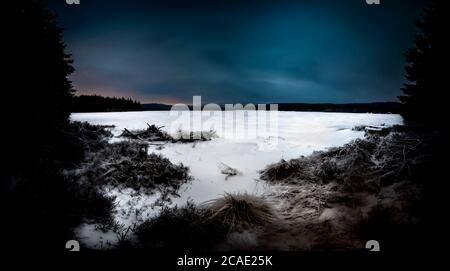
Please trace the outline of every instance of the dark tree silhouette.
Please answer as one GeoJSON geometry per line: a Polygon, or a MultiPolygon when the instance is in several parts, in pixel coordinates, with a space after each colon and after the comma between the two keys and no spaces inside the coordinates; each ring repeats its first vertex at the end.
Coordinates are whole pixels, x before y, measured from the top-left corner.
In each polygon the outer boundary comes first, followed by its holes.
{"type": "Polygon", "coordinates": [[[47,0],[16,0],[9,3],[11,10],[5,10],[4,13],[9,13],[11,20],[8,26],[11,34],[5,40],[11,49],[7,53],[12,59],[11,67],[8,67],[12,83],[8,88],[8,95],[5,103],[8,114],[14,118],[7,118],[7,126],[10,131],[8,139],[12,142],[10,152],[11,170],[17,167],[21,170],[25,167],[24,162],[34,163],[37,159],[41,159],[43,150],[54,151],[47,146],[55,144],[57,134],[54,130],[60,130],[67,125],[70,113],[70,104],[73,93],[72,85],[67,76],[73,72],[72,61],[69,55],[65,53],[65,46],[62,40],[62,29],[58,27],[55,21],[55,15],[47,9],[47,0]],[[31,137],[33,138],[32,144],[25,144],[31,137]],[[23,152],[29,154],[24,157],[23,152]]]}
{"type": "Polygon", "coordinates": [[[443,177],[448,175],[448,155],[449,151],[448,130],[445,120],[448,102],[447,95],[446,73],[448,64],[446,59],[447,51],[447,30],[449,18],[448,3],[442,0],[435,0],[427,3],[421,19],[416,22],[419,32],[415,39],[415,47],[406,52],[407,65],[405,69],[407,82],[403,88],[404,95],[399,97],[402,103],[402,115],[406,124],[422,126],[434,132],[426,134],[425,139],[433,134],[433,140],[429,143],[432,151],[429,162],[431,175],[425,178],[424,193],[425,202],[423,207],[425,216],[423,226],[417,234],[417,240],[424,240],[420,247],[426,248],[439,247],[443,236],[447,229],[443,226],[441,214],[443,210],[437,206],[444,206],[447,195],[447,191],[443,177]]]}
{"type": "Polygon", "coordinates": [[[1,243],[7,248],[29,249],[29,242],[39,244],[42,248],[47,247],[59,248],[64,245],[59,243],[67,238],[67,228],[69,200],[68,187],[60,173],[63,165],[75,161],[74,156],[80,154],[79,146],[70,141],[68,136],[70,107],[73,92],[71,83],[67,77],[73,71],[71,56],[65,53],[65,46],[62,40],[62,29],[57,26],[54,14],[47,9],[47,0],[16,0],[6,2],[1,15],[8,15],[7,31],[3,36],[2,43],[6,44],[8,49],[5,53],[11,62],[7,67],[9,84],[5,90],[2,101],[5,122],[3,123],[5,148],[2,148],[1,192],[0,203],[5,223],[1,223],[2,232],[6,233],[1,243]]]}
{"type": "Polygon", "coordinates": [[[35,112],[34,116],[38,121],[42,121],[44,125],[49,126],[61,125],[66,123],[70,113],[70,109],[69,105],[73,90],[70,82],[66,77],[73,72],[72,61],[69,55],[65,53],[65,46],[62,40],[62,29],[58,27],[55,21],[55,15],[46,8],[48,1],[36,0],[19,0],[14,2],[15,5],[14,10],[16,20],[15,25],[15,35],[10,41],[14,44],[15,70],[16,74],[21,77],[21,81],[17,79],[13,87],[20,97],[22,102],[35,112]]]}
{"type": "Polygon", "coordinates": [[[407,124],[421,124],[429,126],[436,126],[440,120],[441,115],[444,111],[445,105],[449,102],[443,97],[444,76],[443,72],[444,62],[444,41],[447,35],[444,28],[448,25],[448,13],[444,11],[444,1],[439,0],[435,0],[427,3],[421,19],[416,22],[419,32],[415,37],[415,47],[411,49],[405,54],[407,63],[406,69],[406,78],[409,83],[405,83],[403,89],[404,95],[399,97],[403,106],[402,115],[407,124]],[[446,19],[444,21],[444,15],[447,15],[446,19]]]}

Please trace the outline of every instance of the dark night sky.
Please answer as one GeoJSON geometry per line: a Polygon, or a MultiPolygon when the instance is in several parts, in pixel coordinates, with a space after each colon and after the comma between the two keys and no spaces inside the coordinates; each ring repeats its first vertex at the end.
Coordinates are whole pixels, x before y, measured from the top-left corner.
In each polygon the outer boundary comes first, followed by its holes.
{"type": "Polygon", "coordinates": [[[181,102],[192,103],[192,95],[202,95],[202,102],[231,103],[331,102],[335,103],[389,101],[397,100],[403,80],[404,53],[412,44],[415,31],[414,22],[420,15],[424,0],[381,0],[381,5],[367,5],[364,0],[333,1],[329,0],[266,1],[192,1],[82,0],[80,5],[67,5],[64,0],[50,0],[50,7],[59,14],[58,23],[65,29],[64,36],[68,52],[73,54],[76,70],[71,78],[79,94],[95,94],[130,97],[145,102],[159,102],[168,103],[181,102]]]}

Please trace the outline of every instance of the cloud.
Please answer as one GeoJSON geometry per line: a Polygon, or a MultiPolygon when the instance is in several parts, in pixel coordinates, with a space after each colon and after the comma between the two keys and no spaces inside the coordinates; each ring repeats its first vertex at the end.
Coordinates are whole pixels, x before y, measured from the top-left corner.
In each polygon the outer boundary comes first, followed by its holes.
{"type": "Polygon", "coordinates": [[[403,74],[403,53],[410,45],[414,31],[413,20],[420,12],[421,1],[399,1],[395,4],[385,3],[379,7],[371,8],[360,3],[328,1],[253,1],[235,2],[223,1],[212,5],[210,1],[92,1],[82,4],[79,9],[70,9],[56,1],[51,6],[60,14],[59,21],[66,30],[64,34],[69,50],[74,55],[76,71],[71,78],[81,93],[115,94],[138,99],[144,102],[173,101],[190,101],[193,95],[202,95],[205,102],[361,102],[395,100],[400,91],[403,74]]]}

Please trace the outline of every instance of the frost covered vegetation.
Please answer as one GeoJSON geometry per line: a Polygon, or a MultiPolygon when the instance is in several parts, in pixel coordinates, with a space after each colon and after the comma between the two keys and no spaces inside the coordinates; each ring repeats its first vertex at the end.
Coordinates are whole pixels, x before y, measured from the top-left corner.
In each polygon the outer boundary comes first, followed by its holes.
{"type": "Polygon", "coordinates": [[[211,210],[213,214],[212,217],[218,219],[230,227],[230,230],[234,230],[254,226],[262,226],[273,221],[276,216],[271,206],[265,201],[262,198],[246,194],[230,194],[226,193],[223,197],[212,200],[205,203],[207,209],[211,210]]]}
{"type": "Polygon", "coordinates": [[[431,176],[431,161],[433,137],[426,133],[408,131],[403,133],[402,128],[398,127],[385,136],[370,136],[355,141],[338,148],[333,148],[325,152],[316,152],[309,156],[277,163],[266,168],[261,174],[261,178],[278,185],[279,190],[271,195],[279,201],[279,211],[290,229],[284,232],[286,242],[279,245],[287,249],[357,249],[363,247],[362,240],[377,239],[388,247],[405,246],[405,241],[410,242],[416,239],[419,231],[423,224],[423,185],[431,176]]]}
{"type": "Polygon", "coordinates": [[[157,217],[146,221],[136,228],[136,234],[138,241],[137,247],[148,249],[178,249],[201,250],[206,250],[211,249],[224,240],[228,231],[228,226],[218,219],[214,217],[211,210],[204,208],[200,208],[189,202],[186,206],[182,207],[168,208],[164,208],[157,217]]]}
{"type": "MultiPolygon", "coordinates": [[[[114,196],[107,196],[105,188],[116,188],[120,190],[130,188],[135,190],[137,194],[152,194],[156,192],[160,193],[162,200],[166,199],[168,195],[177,191],[181,185],[190,179],[187,166],[173,164],[167,159],[159,155],[147,152],[147,144],[134,141],[122,141],[109,144],[107,140],[113,135],[104,127],[90,125],[86,123],[74,122],[72,126],[76,132],[71,135],[83,142],[84,157],[79,163],[62,171],[62,175],[73,186],[72,197],[82,205],[71,210],[79,215],[76,226],[82,223],[95,224],[103,231],[113,230],[122,241],[121,235],[126,229],[115,221],[113,215],[118,211],[114,208],[116,204],[114,196]],[[94,210],[96,215],[89,215],[94,210]]],[[[123,242],[119,242],[120,246],[123,242]]]]}
{"type": "Polygon", "coordinates": [[[147,145],[135,142],[125,141],[118,142],[106,145],[101,149],[95,152],[89,152],[83,164],[77,169],[67,173],[68,176],[76,176],[81,183],[90,182],[101,185],[125,188],[129,187],[139,191],[150,192],[159,186],[163,185],[172,188],[175,192],[185,180],[189,179],[188,172],[188,168],[182,165],[174,165],[167,159],[159,155],[147,153],[147,145]]]}
{"type": "Polygon", "coordinates": [[[384,244],[384,249],[406,248],[410,242],[416,241],[423,226],[424,212],[423,185],[431,175],[431,166],[432,144],[435,139],[432,134],[416,131],[406,131],[401,127],[395,127],[389,131],[387,135],[369,135],[364,139],[358,139],[344,146],[314,153],[312,155],[274,164],[261,171],[261,179],[272,184],[272,192],[262,197],[245,194],[226,194],[222,197],[197,205],[190,203],[186,207],[165,208],[158,216],[143,223],[136,231],[137,241],[134,246],[156,249],[180,248],[198,250],[219,249],[286,250],[356,250],[364,248],[365,241],[375,239],[384,244]]]}
{"type": "MultiPolygon", "coordinates": [[[[315,152],[311,155],[272,164],[261,171],[260,178],[271,185],[270,192],[260,196],[251,195],[244,193],[230,194],[199,204],[189,202],[183,206],[170,207],[161,201],[162,211],[129,227],[122,226],[114,219],[116,199],[106,194],[102,188],[109,187],[123,189],[132,188],[139,194],[161,193],[163,201],[168,198],[168,194],[176,195],[182,184],[190,180],[187,166],[173,164],[167,158],[147,152],[152,140],[145,141],[141,138],[108,143],[108,139],[113,135],[104,127],[75,122],[67,134],[82,147],[84,159],[62,172],[68,184],[67,201],[71,202],[68,214],[72,217],[71,229],[82,223],[95,224],[100,231],[113,231],[118,241],[108,248],[164,250],[170,249],[211,250],[249,249],[254,250],[334,250],[363,249],[365,240],[376,239],[391,248],[415,238],[416,231],[423,226],[423,185],[431,176],[432,147],[435,139],[432,133],[403,127],[383,128],[383,134],[368,131],[365,138],[355,140],[343,146],[315,152]]],[[[159,134],[166,136],[157,126],[149,125],[146,134],[159,134]]]]}
{"type": "Polygon", "coordinates": [[[325,152],[315,152],[309,156],[280,162],[265,169],[261,174],[262,179],[272,182],[310,182],[326,184],[332,181],[338,183],[342,189],[354,191],[367,190],[371,191],[376,190],[385,185],[408,180],[422,179],[421,170],[426,164],[430,157],[429,146],[430,140],[416,134],[398,132],[394,131],[385,136],[376,136],[370,135],[363,139],[358,139],[342,147],[333,148],[325,152]]]}
{"type": "MultiPolygon", "coordinates": [[[[182,165],[175,165],[165,158],[159,155],[147,153],[147,145],[133,141],[123,141],[115,143],[108,142],[112,135],[107,127],[91,125],[87,123],[74,122],[67,125],[64,130],[59,130],[57,144],[47,148],[46,157],[52,158],[41,162],[41,167],[33,173],[34,180],[24,174],[18,176],[14,189],[8,195],[9,203],[13,204],[15,212],[7,214],[15,219],[16,226],[14,232],[21,232],[24,238],[33,235],[35,239],[38,231],[47,242],[49,246],[59,248],[58,244],[71,239],[77,239],[75,229],[83,223],[95,225],[101,231],[114,231],[119,240],[125,240],[124,232],[130,230],[118,224],[114,218],[116,211],[116,198],[107,194],[104,188],[113,187],[120,189],[131,188],[142,194],[150,194],[159,192],[163,201],[171,193],[175,193],[183,183],[189,180],[188,168],[182,165]],[[31,220],[34,226],[36,221],[43,221],[35,228],[27,230],[31,220]],[[24,212],[30,216],[23,216],[24,212]]],[[[123,241],[117,244],[122,245],[123,241]]]]}
{"type": "Polygon", "coordinates": [[[160,214],[156,217],[148,220],[140,225],[136,230],[137,242],[135,246],[140,248],[161,249],[217,250],[222,250],[242,248],[248,248],[253,242],[253,235],[260,229],[265,228],[272,224],[276,217],[275,211],[272,208],[264,199],[246,194],[227,194],[222,198],[218,198],[204,203],[198,206],[189,201],[185,207],[164,208],[160,214]],[[249,233],[250,239],[242,238],[249,233]]]}

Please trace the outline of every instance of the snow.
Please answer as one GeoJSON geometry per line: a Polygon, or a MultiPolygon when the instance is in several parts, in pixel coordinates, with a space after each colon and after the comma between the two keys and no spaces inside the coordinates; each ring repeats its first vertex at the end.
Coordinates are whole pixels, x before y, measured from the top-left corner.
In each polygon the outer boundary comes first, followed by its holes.
{"type": "Polygon", "coordinates": [[[94,224],[88,224],[84,223],[75,229],[74,232],[80,242],[84,244],[86,247],[94,249],[110,249],[114,247],[118,240],[116,233],[110,230],[105,232],[99,229],[98,230],[98,225],[94,224]]]}
{"type": "MultiPolygon", "coordinates": [[[[273,133],[273,130],[268,133],[257,133],[257,137],[249,138],[233,138],[233,120],[225,120],[223,129],[216,130],[219,137],[210,141],[184,144],[178,143],[167,143],[161,148],[153,145],[149,146],[149,152],[159,153],[166,157],[173,163],[182,163],[190,169],[189,173],[194,179],[182,186],[177,196],[172,196],[170,205],[184,205],[188,199],[198,203],[219,197],[225,193],[240,192],[261,195],[269,191],[269,185],[259,179],[259,171],[263,169],[268,165],[284,159],[286,160],[309,154],[315,151],[343,145],[353,140],[364,136],[364,131],[352,131],[353,127],[361,125],[370,126],[392,126],[403,122],[401,116],[392,114],[323,113],[319,112],[278,112],[278,135],[273,133]],[[221,172],[225,165],[237,170],[239,174],[229,177],[221,172]]],[[[86,121],[92,124],[103,125],[115,125],[111,130],[115,136],[111,141],[123,140],[117,137],[125,127],[129,130],[145,129],[147,124],[154,124],[169,132],[173,120],[168,111],[146,111],[142,112],[82,113],[73,113],[70,118],[74,121],[86,121]]],[[[117,213],[115,219],[121,224],[127,227],[140,222],[145,219],[156,215],[161,207],[154,204],[158,199],[158,194],[145,197],[132,190],[120,191],[114,188],[104,188],[107,194],[117,196],[117,213]]],[[[93,234],[92,225],[85,225],[78,229],[84,237],[88,234],[93,234]]],[[[214,125],[221,120],[217,117],[211,117],[208,121],[214,125]]],[[[96,235],[97,241],[105,239],[111,241],[109,236],[96,235]]],[[[248,123],[256,123],[255,116],[249,116],[248,123]]],[[[90,240],[91,247],[96,242],[90,240]]],[[[250,134],[256,131],[249,131],[250,134]]]]}

